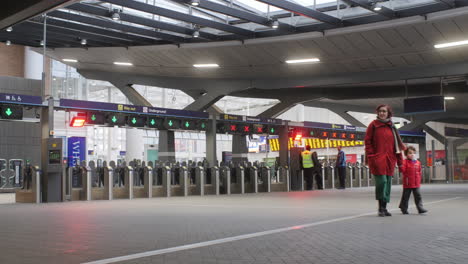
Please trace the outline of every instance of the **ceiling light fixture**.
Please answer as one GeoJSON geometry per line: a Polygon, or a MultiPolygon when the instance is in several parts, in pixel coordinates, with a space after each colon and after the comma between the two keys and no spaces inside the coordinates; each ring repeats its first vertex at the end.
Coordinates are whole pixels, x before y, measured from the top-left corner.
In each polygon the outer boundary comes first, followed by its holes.
{"type": "Polygon", "coordinates": [[[191,5],[194,6],[199,6],[200,2],[200,0],[191,0],[191,5]]]}
{"type": "Polygon", "coordinates": [[[116,21],[120,20],[120,12],[122,12],[118,9],[114,9],[111,13],[111,16],[112,20],[116,21]]]}
{"type": "Polygon", "coordinates": [[[124,66],[133,66],[133,64],[129,62],[114,62],[115,65],[124,66]]]}
{"type": "Polygon", "coordinates": [[[320,59],[316,58],[308,58],[310,59],[305,59],[291,60],[287,60],[286,63],[291,64],[302,63],[319,62],[320,62],[320,59]]]}
{"type": "Polygon", "coordinates": [[[445,96],[444,99],[447,100],[455,100],[455,97],[449,96],[445,96]]]}
{"type": "Polygon", "coordinates": [[[81,45],[87,45],[87,40],[85,39],[81,39],[81,45]]]}
{"type": "Polygon", "coordinates": [[[381,11],[382,9],[382,7],[376,4],[375,4],[373,8],[374,11],[381,11]]]}
{"type": "Polygon", "coordinates": [[[44,46],[44,41],[42,39],[40,42],[40,46],[44,46]]]}
{"type": "Polygon", "coordinates": [[[272,21],[271,26],[273,29],[277,29],[279,26],[279,22],[277,20],[273,20],[275,21],[272,21]]]}
{"type": "Polygon", "coordinates": [[[13,30],[13,28],[11,26],[7,28],[6,31],[8,32],[12,32],[13,30]]]}
{"type": "Polygon", "coordinates": [[[193,38],[197,38],[201,35],[200,34],[199,30],[195,30],[192,35],[193,38]]]}
{"type": "Polygon", "coordinates": [[[194,64],[193,66],[197,68],[210,68],[219,67],[219,65],[217,64],[194,64]]]}
{"type": "Polygon", "coordinates": [[[445,48],[457,46],[468,45],[468,40],[462,40],[464,41],[451,42],[439,44],[434,45],[435,48],[445,48]]]}
{"type": "Polygon", "coordinates": [[[79,61],[75,59],[64,59],[61,61],[68,62],[75,62],[75,63],[79,61]]]}
{"type": "Polygon", "coordinates": [[[8,46],[12,45],[11,44],[11,41],[9,40],[8,40],[4,43],[8,46]]]}

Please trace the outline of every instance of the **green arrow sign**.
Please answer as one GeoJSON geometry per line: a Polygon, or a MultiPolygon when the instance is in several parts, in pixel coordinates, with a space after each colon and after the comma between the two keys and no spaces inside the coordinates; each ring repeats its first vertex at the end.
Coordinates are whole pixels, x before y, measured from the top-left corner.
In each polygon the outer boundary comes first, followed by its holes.
{"type": "Polygon", "coordinates": [[[168,123],[171,128],[173,125],[172,119],[171,121],[170,119],[168,123]]]}
{"type": "Polygon", "coordinates": [[[116,116],[113,116],[111,120],[113,123],[117,122],[117,120],[116,116]]]}
{"type": "Polygon", "coordinates": [[[151,120],[150,124],[154,126],[156,122],[154,121],[156,120],[152,119],[151,120]]]}
{"type": "Polygon", "coordinates": [[[186,121],[185,126],[188,128],[190,125],[188,121],[186,121]]]}
{"type": "Polygon", "coordinates": [[[95,121],[96,120],[96,116],[93,114],[91,118],[92,121],[95,121]]]}
{"type": "Polygon", "coordinates": [[[136,124],[137,121],[135,117],[132,117],[134,118],[130,121],[134,124],[136,124]]]}
{"type": "Polygon", "coordinates": [[[205,123],[202,123],[201,126],[202,129],[205,129],[206,126],[205,123]]]}
{"type": "Polygon", "coordinates": [[[8,109],[4,112],[9,116],[13,113],[10,108],[6,108],[8,109]]]}
{"type": "Polygon", "coordinates": [[[275,129],[273,128],[271,128],[270,132],[273,133],[275,132],[275,129]]]}

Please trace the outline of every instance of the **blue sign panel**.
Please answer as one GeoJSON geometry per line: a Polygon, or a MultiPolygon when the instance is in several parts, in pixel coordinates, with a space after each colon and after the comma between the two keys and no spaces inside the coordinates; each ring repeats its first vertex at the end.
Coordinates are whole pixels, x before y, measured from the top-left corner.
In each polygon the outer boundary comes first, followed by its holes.
{"type": "Polygon", "coordinates": [[[87,160],[86,159],[86,138],[84,137],[69,137],[68,140],[68,165],[70,166],[74,166],[81,163],[81,161],[87,160]]]}
{"type": "Polygon", "coordinates": [[[5,103],[28,104],[26,105],[42,105],[42,98],[39,96],[20,95],[18,94],[8,94],[0,93],[0,102],[5,103]]]}
{"type": "Polygon", "coordinates": [[[118,104],[99,102],[85,101],[65,99],[60,99],[60,107],[67,108],[73,108],[87,110],[110,111],[117,112],[132,113],[145,114],[165,116],[182,117],[195,118],[202,118],[207,119],[209,117],[209,113],[203,112],[192,111],[160,108],[139,106],[122,104],[118,104]]]}

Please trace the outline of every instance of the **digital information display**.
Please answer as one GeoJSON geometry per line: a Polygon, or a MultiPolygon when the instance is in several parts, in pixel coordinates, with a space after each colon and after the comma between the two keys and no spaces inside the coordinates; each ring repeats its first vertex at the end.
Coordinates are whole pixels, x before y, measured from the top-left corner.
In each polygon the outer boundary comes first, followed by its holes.
{"type": "MultiPolygon", "coordinates": [[[[334,148],[339,146],[346,147],[352,147],[361,146],[365,145],[363,141],[348,141],[342,140],[326,139],[310,138],[304,139],[304,137],[299,145],[303,145],[303,146],[307,145],[311,146],[311,149],[334,148]]],[[[280,149],[279,140],[280,139],[276,138],[269,139],[270,151],[279,151],[280,149]]],[[[288,147],[290,148],[295,146],[293,138],[289,138],[288,147]]]]}
{"type": "Polygon", "coordinates": [[[61,164],[61,151],[59,150],[49,150],[48,156],[49,160],[49,164],[61,164]]]}

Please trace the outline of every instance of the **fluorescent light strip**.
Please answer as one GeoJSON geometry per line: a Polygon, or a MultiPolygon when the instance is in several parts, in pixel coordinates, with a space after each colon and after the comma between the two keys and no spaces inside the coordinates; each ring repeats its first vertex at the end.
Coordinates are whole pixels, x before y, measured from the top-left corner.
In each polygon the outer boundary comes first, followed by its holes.
{"type": "Polygon", "coordinates": [[[133,64],[129,62],[114,62],[115,65],[126,66],[133,66],[133,64]]]}
{"type": "Polygon", "coordinates": [[[219,65],[217,64],[194,64],[193,66],[197,68],[204,68],[215,67],[219,67],[219,65]]]}
{"type": "Polygon", "coordinates": [[[64,62],[78,62],[78,60],[74,59],[63,59],[64,62]]]}
{"type": "Polygon", "coordinates": [[[446,100],[454,100],[455,98],[456,97],[447,96],[443,98],[446,100]]]}
{"type": "Polygon", "coordinates": [[[464,41],[453,42],[438,44],[434,45],[435,48],[444,48],[458,46],[464,45],[468,45],[468,40],[464,40],[464,41]]]}
{"type": "Polygon", "coordinates": [[[300,63],[317,62],[320,62],[320,59],[316,58],[311,58],[309,59],[304,59],[292,60],[288,60],[285,62],[291,64],[300,63]]]}

